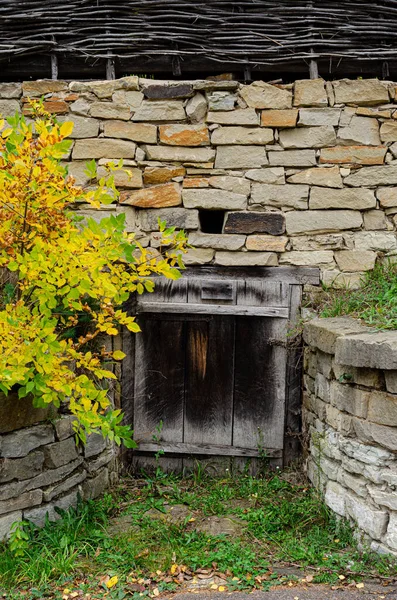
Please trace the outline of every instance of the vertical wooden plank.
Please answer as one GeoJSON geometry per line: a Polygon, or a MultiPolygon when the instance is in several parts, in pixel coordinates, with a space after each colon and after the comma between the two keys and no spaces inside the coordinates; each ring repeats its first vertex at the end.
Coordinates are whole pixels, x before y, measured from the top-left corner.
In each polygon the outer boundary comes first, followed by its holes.
{"type": "Polygon", "coordinates": [[[301,336],[297,328],[300,316],[300,311],[302,296],[302,287],[299,285],[290,285],[290,334],[288,348],[286,388],[286,399],[285,430],[283,460],[285,466],[289,465],[300,456],[301,450],[300,431],[301,433],[301,412],[302,390],[302,372],[303,350],[301,336]]]}
{"type": "MultiPolygon", "coordinates": [[[[127,355],[121,364],[121,405],[124,415],[124,423],[130,425],[134,430],[134,392],[135,370],[135,342],[136,336],[125,327],[122,330],[122,346],[123,352],[127,355]]],[[[128,469],[132,460],[132,451],[122,446],[121,453],[121,460],[125,468],[128,469]]],[[[124,308],[130,316],[135,314],[135,300],[133,296],[124,308]]]]}
{"type": "Polygon", "coordinates": [[[215,316],[209,319],[187,322],[186,353],[186,373],[184,442],[201,443],[209,443],[221,445],[230,445],[232,441],[233,381],[234,369],[234,350],[235,318],[231,316],[215,316]]]}
{"type": "Polygon", "coordinates": [[[234,410],[233,429],[233,445],[252,448],[272,448],[283,449],[285,402],[286,350],[283,341],[286,332],[285,320],[273,318],[236,317],[234,410]]]}
{"type": "Polygon", "coordinates": [[[280,281],[261,279],[253,279],[251,280],[247,278],[244,286],[239,286],[238,290],[237,301],[237,305],[254,306],[288,306],[289,302],[289,286],[287,283],[280,281]]]}
{"type": "Polygon", "coordinates": [[[136,342],[135,377],[134,414],[135,438],[139,439],[152,440],[152,436],[156,435],[165,441],[183,441],[184,370],[185,357],[184,338],[184,324],[182,320],[162,320],[152,319],[148,316],[140,319],[143,332],[137,335],[136,342]],[[157,434],[156,429],[162,421],[163,425],[161,432],[157,434]]]}
{"type": "Polygon", "coordinates": [[[159,279],[154,278],[155,286],[154,292],[143,298],[143,300],[147,299],[148,301],[152,302],[156,301],[161,302],[187,303],[187,292],[188,280],[183,278],[175,281],[163,278],[159,279]]]}

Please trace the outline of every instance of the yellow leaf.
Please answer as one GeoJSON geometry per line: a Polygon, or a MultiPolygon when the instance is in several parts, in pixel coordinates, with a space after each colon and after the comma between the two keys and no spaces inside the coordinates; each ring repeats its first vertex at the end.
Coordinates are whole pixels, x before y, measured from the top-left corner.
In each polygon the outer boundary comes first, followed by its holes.
{"type": "Polygon", "coordinates": [[[153,593],[155,597],[156,595],[156,597],[160,595],[160,593],[158,588],[154,588],[153,593]]]}
{"type": "Polygon", "coordinates": [[[356,584],[356,588],[360,589],[364,588],[364,583],[360,582],[361,583],[356,584]]]}
{"type": "Polygon", "coordinates": [[[345,576],[343,575],[339,575],[339,579],[342,580],[346,579],[345,578],[345,576]]]}
{"type": "Polygon", "coordinates": [[[212,584],[210,587],[210,589],[217,590],[218,588],[217,584],[212,584]]]}
{"type": "Polygon", "coordinates": [[[226,589],[226,587],[224,586],[219,586],[218,591],[220,592],[224,592],[226,589]]]}
{"type": "Polygon", "coordinates": [[[125,358],[126,354],[124,352],[120,351],[116,351],[114,352],[113,353],[113,358],[116,360],[123,360],[125,358]]]}
{"type": "Polygon", "coordinates": [[[171,567],[170,571],[171,575],[174,575],[176,572],[178,567],[177,564],[173,564],[171,567]]]}
{"type": "Polygon", "coordinates": [[[60,132],[60,133],[62,137],[66,137],[70,135],[72,133],[74,125],[73,122],[67,121],[61,125],[60,132]]]}
{"type": "Polygon", "coordinates": [[[118,582],[118,578],[119,577],[115,576],[111,578],[106,582],[106,587],[109,589],[115,586],[118,582]]]}

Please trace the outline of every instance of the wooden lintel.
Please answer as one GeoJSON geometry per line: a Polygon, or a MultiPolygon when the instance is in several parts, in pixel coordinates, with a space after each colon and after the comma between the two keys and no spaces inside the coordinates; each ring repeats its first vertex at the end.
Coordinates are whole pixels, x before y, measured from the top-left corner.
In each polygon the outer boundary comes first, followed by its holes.
{"type": "Polygon", "coordinates": [[[254,306],[232,305],[198,304],[138,301],[137,306],[137,313],[161,313],[192,314],[230,315],[262,317],[274,317],[287,319],[289,316],[289,307],[254,306]]]}
{"type": "Polygon", "coordinates": [[[162,450],[166,453],[191,455],[192,454],[199,455],[222,456],[249,457],[278,458],[282,457],[282,449],[263,449],[259,450],[255,448],[246,448],[230,446],[176,442],[172,443],[166,442],[140,441],[138,444],[137,452],[148,452],[155,453],[162,450]]]}

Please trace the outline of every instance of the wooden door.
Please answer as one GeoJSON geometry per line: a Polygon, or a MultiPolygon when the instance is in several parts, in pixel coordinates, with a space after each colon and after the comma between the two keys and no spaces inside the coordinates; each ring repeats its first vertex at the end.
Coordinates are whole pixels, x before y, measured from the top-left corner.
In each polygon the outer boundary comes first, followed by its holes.
{"type": "MultiPolygon", "coordinates": [[[[141,464],[160,449],[168,457],[171,468],[182,469],[184,457],[224,456],[245,457],[266,456],[276,464],[282,465],[286,423],[293,424],[289,409],[290,393],[289,388],[290,374],[288,336],[292,317],[296,318],[293,302],[299,303],[301,287],[293,280],[281,281],[271,277],[243,277],[234,271],[225,275],[214,272],[201,274],[197,272],[173,284],[166,282],[159,285],[156,292],[139,303],[137,308],[142,331],[135,339],[134,361],[129,364],[135,370],[128,403],[133,402],[133,423],[141,464]]],[[[299,390],[295,387],[293,393],[294,411],[299,390]]]]}

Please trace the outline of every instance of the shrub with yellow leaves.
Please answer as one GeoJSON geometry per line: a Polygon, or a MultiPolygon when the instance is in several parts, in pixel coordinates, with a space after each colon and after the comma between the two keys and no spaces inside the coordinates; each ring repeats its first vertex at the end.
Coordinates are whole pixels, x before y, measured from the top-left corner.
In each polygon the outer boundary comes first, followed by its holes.
{"type": "MultiPolygon", "coordinates": [[[[165,251],[154,256],[125,231],[125,218],[123,214],[103,219],[98,223],[92,219],[83,222],[72,209],[76,202],[83,202],[95,208],[117,201],[118,193],[111,175],[94,186],[83,188],[77,186],[61,161],[73,143],[66,138],[72,133],[73,123],[60,124],[44,110],[40,102],[31,101],[33,123],[28,124],[23,116],[17,114],[5,122],[0,120],[0,213],[0,392],[17,391],[20,398],[33,398],[33,406],[42,407],[50,403],[57,407],[66,402],[71,413],[75,415],[74,428],[79,439],[84,443],[90,433],[97,432],[131,448],[135,445],[130,428],[122,423],[122,412],[112,408],[108,391],[110,381],[116,377],[112,370],[114,363],[125,358],[124,352],[105,350],[103,336],[116,336],[122,326],[135,333],[139,331],[139,326],[122,306],[133,293],[151,292],[154,288],[153,275],[178,280],[183,265],[181,257],[187,246],[186,235],[160,223],[165,251]]],[[[96,179],[96,167],[93,161],[87,164],[87,174],[92,180],[96,179]]],[[[110,171],[122,167],[120,163],[109,167],[110,171]]]]}

